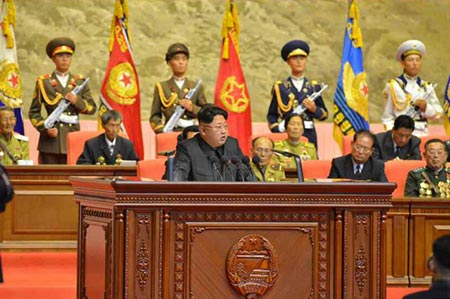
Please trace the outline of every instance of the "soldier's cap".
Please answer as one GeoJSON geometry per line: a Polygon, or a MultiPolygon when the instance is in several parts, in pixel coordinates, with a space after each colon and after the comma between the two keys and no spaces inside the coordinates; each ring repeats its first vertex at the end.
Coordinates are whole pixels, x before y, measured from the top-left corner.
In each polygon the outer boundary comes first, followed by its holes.
{"type": "Polygon", "coordinates": [[[75,51],[75,45],[74,41],[70,38],[64,37],[58,37],[60,38],[55,38],[48,42],[47,46],[46,47],[46,51],[47,55],[51,58],[57,54],[62,53],[66,53],[73,54],[75,51]]]}
{"type": "Polygon", "coordinates": [[[294,56],[308,56],[310,51],[309,46],[305,41],[299,40],[292,40],[285,44],[281,50],[281,56],[285,62],[286,61],[291,57],[294,56]]]}
{"type": "Polygon", "coordinates": [[[425,46],[421,41],[417,40],[407,40],[401,44],[397,50],[396,57],[397,61],[403,61],[408,55],[415,54],[420,55],[422,58],[425,54],[425,46]]]}
{"type": "Polygon", "coordinates": [[[166,55],[166,62],[169,62],[171,58],[177,54],[182,53],[186,55],[189,60],[189,51],[187,47],[187,46],[181,43],[175,43],[171,45],[168,48],[166,55]]]}

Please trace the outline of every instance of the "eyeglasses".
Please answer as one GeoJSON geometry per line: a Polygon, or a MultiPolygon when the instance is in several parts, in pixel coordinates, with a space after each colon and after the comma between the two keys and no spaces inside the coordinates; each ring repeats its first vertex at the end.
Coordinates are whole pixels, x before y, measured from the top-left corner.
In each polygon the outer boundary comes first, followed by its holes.
{"type": "Polygon", "coordinates": [[[221,125],[209,126],[211,125],[204,125],[205,127],[218,131],[226,130],[227,132],[228,128],[228,125],[225,123],[221,125]]]}
{"type": "Polygon", "coordinates": [[[368,153],[373,149],[360,145],[354,143],[353,145],[357,152],[358,151],[362,151],[364,153],[368,153]]]}

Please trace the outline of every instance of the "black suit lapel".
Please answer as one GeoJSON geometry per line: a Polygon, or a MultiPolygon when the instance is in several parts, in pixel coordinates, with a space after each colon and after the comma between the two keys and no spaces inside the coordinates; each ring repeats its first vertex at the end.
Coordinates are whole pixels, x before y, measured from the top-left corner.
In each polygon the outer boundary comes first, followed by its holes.
{"type": "Polygon", "coordinates": [[[348,154],[344,162],[344,167],[345,175],[342,177],[346,177],[352,179],[357,179],[357,177],[354,172],[353,163],[351,156],[351,154],[348,154]]]}

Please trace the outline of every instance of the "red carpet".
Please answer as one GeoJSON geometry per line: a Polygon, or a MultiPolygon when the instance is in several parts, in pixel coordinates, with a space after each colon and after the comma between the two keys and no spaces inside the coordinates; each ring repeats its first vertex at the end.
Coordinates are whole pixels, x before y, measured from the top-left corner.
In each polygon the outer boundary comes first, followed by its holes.
{"type": "Polygon", "coordinates": [[[44,252],[35,252],[31,253],[27,252],[1,252],[2,259],[4,283],[0,285],[0,298],[7,299],[76,299],[76,252],[54,252],[50,253],[44,252]]]}
{"type": "MultiPolygon", "coordinates": [[[[32,252],[2,252],[4,283],[0,285],[0,299],[76,299],[76,252],[32,252]]],[[[393,287],[387,289],[387,299],[402,299],[403,296],[424,289],[414,288],[403,288],[393,287]]]]}

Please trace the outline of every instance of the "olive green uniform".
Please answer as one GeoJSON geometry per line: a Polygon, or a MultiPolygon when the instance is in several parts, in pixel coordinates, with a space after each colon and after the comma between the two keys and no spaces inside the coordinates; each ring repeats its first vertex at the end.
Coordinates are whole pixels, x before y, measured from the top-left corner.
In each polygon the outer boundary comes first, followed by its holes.
{"type": "Polygon", "coordinates": [[[432,169],[427,167],[421,167],[416,169],[409,171],[405,187],[404,195],[408,197],[439,197],[450,198],[450,168],[443,168],[437,172],[432,169]]]}
{"type": "MultiPolygon", "coordinates": [[[[277,163],[272,161],[263,169],[264,173],[264,177],[266,182],[277,182],[281,181],[285,179],[285,173],[284,169],[280,163],[277,163]]],[[[264,181],[263,176],[259,168],[252,162],[251,161],[251,166],[257,180],[257,181],[261,182],[264,181]]]]}
{"type": "MultiPolygon", "coordinates": [[[[155,133],[162,133],[165,123],[167,123],[170,118],[179,104],[179,99],[184,99],[187,93],[196,86],[197,82],[186,78],[181,89],[177,85],[173,77],[172,76],[169,80],[157,83],[155,87],[153,100],[150,117],[150,124],[155,133]]],[[[202,84],[200,85],[198,90],[194,94],[191,100],[193,104],[193,111],[191,112],[186,111],[180,119],[188,121],[196,118],[198,113],[203,106],[207,104],[202,84]]],[[[184,128],[176,125],[173,131],[180,131],[184,128]]]]}
{"type": "Polygon", "coordinates": [[[0,151],[3,152],[3,158],[1,161],[1,165],[10,165],[17,164],[17,160],[29,160],[29,148],[28,137],[21,135],[17,133],[14,133],[9,141],[7,140],[4,135],[0,134],[0,144],[1,142],[3,146],[0,145],[0,151]],[[10,154],[4,152],[3,147],[4,146],[10,154]],[[12,155],[13,159],[9,156],[12,155]]]}
{"type": "MultiPolygon", "coordinates": [[[[300,141],[299,143],[295,144],[291,143],[288,139],[280,141],[275,142],[275,147],[273,148],[277,150],[289,152],[300,156],[302,160],[317,160],[317,152],[315,147],[313,143],[300,141]]],[[[291,168],[295,167],[295,163],[294,158],[284,157],[279,157],[280,161],[284,164],[283,166],[287,168],[291,168]]]]}

